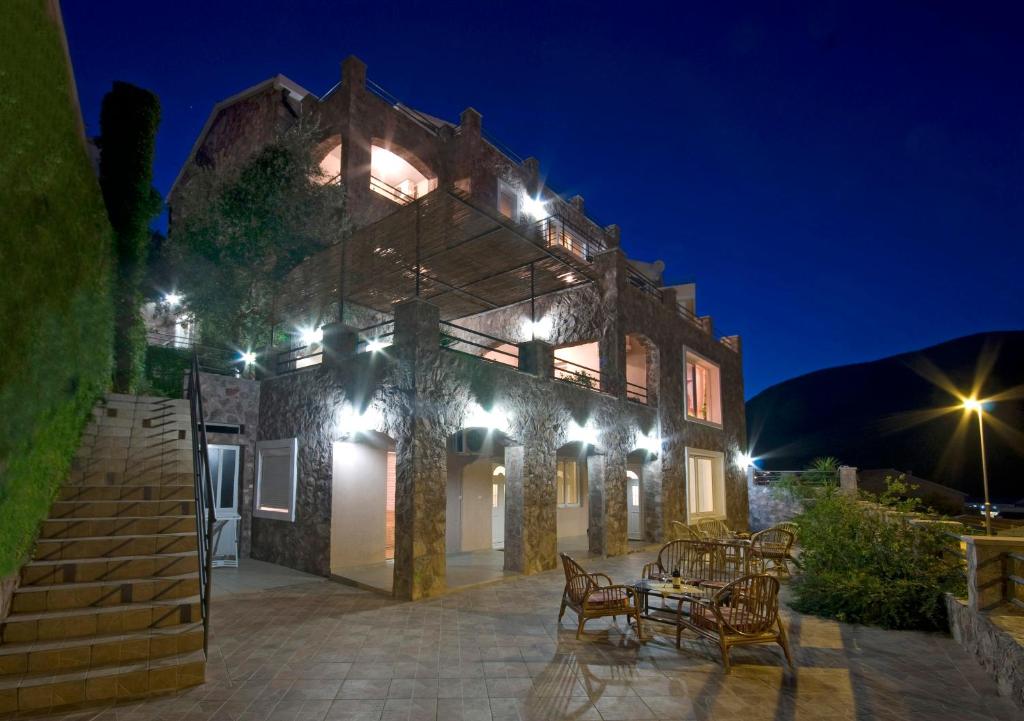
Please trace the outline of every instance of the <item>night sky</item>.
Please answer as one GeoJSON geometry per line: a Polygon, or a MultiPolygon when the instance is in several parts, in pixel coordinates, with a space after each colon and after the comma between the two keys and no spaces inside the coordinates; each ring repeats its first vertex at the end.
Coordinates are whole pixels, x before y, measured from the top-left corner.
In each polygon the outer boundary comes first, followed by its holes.
{"type": "Polygon", "coordinates": [[[166,193],[215,103],[279,72],[320,96],[339,80],[341,59],[355,53],[368,64],[368,76],[413,107],[452,121],[469,104],[483,113],[485,129],[523,156],[536,155],[551,185],[566,196],[581,193],[594,220],[622,226],[623,247],[634,259],[667,261],[667,282],[697,281],[699,313],[713,315],[717,332],[743,335],[747,396],[786,378],[823,367],[878,358],[977,331],[1024,328],[1021,270],[1024,257],[1024,5],[955,2],[811,3],[768,9],[765,4],[673,3],[636,13],[641,4],[614,4],[634,12],[603,10],[598,3],[467,3],[448,9],[442,2],[161,2],[65,0],[62,7],[88,132],[97,134],[100,102],[113,80],[125,80],[157,92],[164,107],[155,168],[155,186],[166,193]]]}

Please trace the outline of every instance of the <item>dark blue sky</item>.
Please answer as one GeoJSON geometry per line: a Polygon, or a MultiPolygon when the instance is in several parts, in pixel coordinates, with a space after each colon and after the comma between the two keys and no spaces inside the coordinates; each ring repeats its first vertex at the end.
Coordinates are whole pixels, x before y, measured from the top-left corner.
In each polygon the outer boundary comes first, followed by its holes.
{"type": "Polygon", "coordinates": [[[338,81],[340,60],[353,52],[368,63],[368,76],[414,107],[451,120],[468,104],[483,112],[485,129],[524,156],[537,156],[552,185],[567,195],[582,193],[595,220],[621,225],[624,249],[634,258],[666,260],[668,281],[697,280],[699,312],[713,315],[718,331],[743,335],[748,397],[772,383],[819,368],[880,357],[982,330],[1024,328],[1024,97],[1021,5],[958,2],[810,3],[768,9],[767,4],[672,3],[659,6],[563,2],[542,7],[523,3],[445,3],[193,2],[154,3],[64,0],[65,21],[86,123],[96,133],[101,97],[116,78],[156,91],[164,106],[155,167],[155,185],[166,193],[215,102],[280,72],[319,96],[338,81]]]}

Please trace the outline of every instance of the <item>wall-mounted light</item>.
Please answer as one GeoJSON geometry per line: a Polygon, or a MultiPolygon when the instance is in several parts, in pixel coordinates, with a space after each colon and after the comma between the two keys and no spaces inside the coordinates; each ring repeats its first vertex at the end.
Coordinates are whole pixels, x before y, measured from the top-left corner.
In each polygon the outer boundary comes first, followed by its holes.
{"type": "Polygon", "coordinates": [[[735,462],[738,467],[744,470],[754,465],[755,459],[750,453],[744,452],[736,453],[735,462]]]}
{"type": "Polygon", "coordinates": [[[574,421],[572,421],[567,432],[568,440],[574,442],[579,442],[584,445],[596,446],[598,443],[598,430],[588,421],[586,425],[580,425],[574,421]]]}
{"type": "Polygon", "coordinates": [[[307,346],[321,343],[323,340],[323,328],[304,327],[299,329],[300,339],[303,345],[307,346]]]}
{"type": "Polygon", "coordinates": [[[544,202],[538,198],[532,197],[524,193],[522,200],[522,207],[524,212],[536,220],[542,220],[546,218],[550,215],[544,202]]]}
{"type": "Polygon", "coordinates": [[[379,352],[391,345],[391,343],[381,338],[374,338],[366,341],[366,349],[371,352],[379,352]]]}
{"type": "Polygon", "coordinates": [[[523,327],[523,335],[529,339],[546,340],[550,338],[553,327],[553,318],[550,316],[545,316],[537,320],[532,321],[528,318],[524,320],[523,327]]]}
{"type": "Polygon", "coordinates": [[[638,447],[646,451],[652,455],[658,455],[661,451],[661,439],[656,435],[642,435],[638,440],[638,447]]]}
{"type": "Polygon", "coordinates": [[[172,309],[178,306],[183,301],[183,297],[181,294],[172,291],[164,295],[163,302],[168,305],[168,307],[172,309]]]}
{"type": "Polygon", "coordinates": [[[484,428],[490,430],[495,430],[506,431],[508,427],[508,418],[504,411],[501,407],[496,405],[489,411],[483,408],[479,403],[473,402],[467,408],[463,423],[463,428],[484,428]]]}
{"type": "Polygon", "coordinates": [[[370,431],[378,430],[382,424],[383,419],[379,411],[372,406],[361,412],[357,411],[350,403],[344,403],[339,409],[336,416],[336,428],[340,436],[349,436],[370,431]]]}
{"type": "Polygon", "coordinates": [[[246,350],[248,351],[241,352],[239,359],[243,364],[247,366],[252,365],[256,362],[257,358],[257,354],[250,350],[246,350]]]}

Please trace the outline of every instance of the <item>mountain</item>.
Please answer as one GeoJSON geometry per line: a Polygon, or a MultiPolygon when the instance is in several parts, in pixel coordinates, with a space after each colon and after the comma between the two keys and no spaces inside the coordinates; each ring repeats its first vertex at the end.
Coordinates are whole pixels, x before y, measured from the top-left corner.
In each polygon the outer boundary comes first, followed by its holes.
{"type": "Polygon", "coordinates": [[[746,403],[749,444],[759,466],[773,471],[805,467],[812,458],[828,455],[837,457],[842,463],[867,469],[894,467],[980,497],[983,489],[976,414],[966,418],[954,391],[967,395],[975,388],[977,398],[993,400],[985,405],[985,437],[991,497],[995,500],[1016,500],[1024,497],[1024,331],[1004,331],[965,336],[923,349],[870,362],[821,370],[782,382],[759,393],[746,403]]]}

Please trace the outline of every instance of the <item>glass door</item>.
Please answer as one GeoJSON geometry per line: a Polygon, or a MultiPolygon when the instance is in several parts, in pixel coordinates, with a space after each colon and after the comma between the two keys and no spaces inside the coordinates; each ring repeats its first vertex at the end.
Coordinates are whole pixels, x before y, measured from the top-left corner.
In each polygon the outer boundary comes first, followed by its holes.
{"type": "Polygon", "coordinates": [[[231,445],[208,445],[210,469],[214,495],[214,513],[216,521],[214,532],[214,549],[213,562],[215,566],[238,566],[238,536],[240,516],[238,511],[240,446],[231,445]]]}

